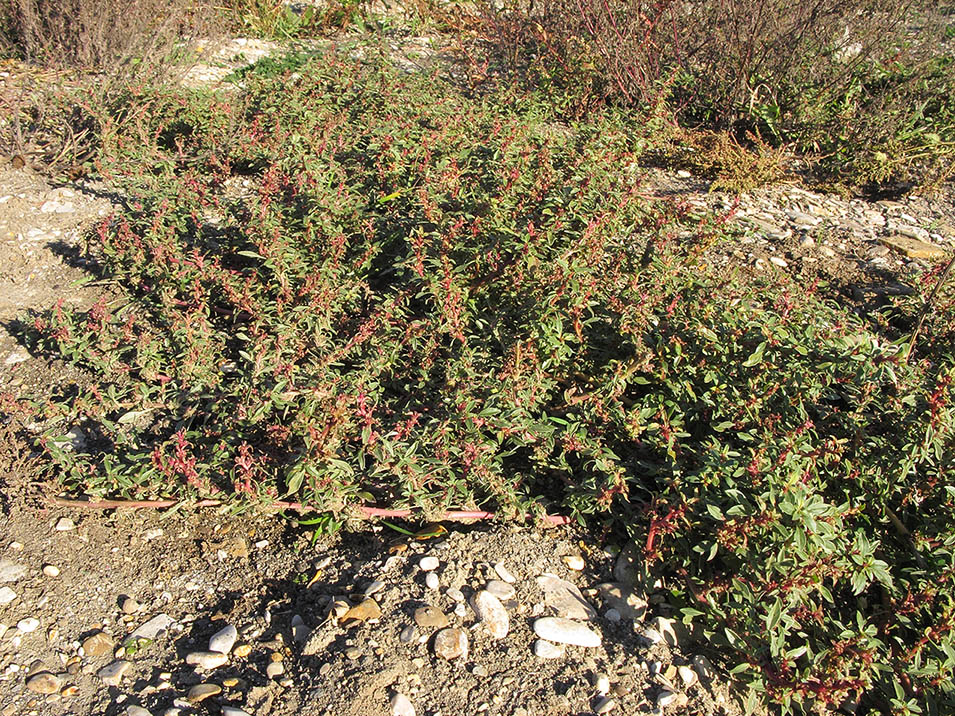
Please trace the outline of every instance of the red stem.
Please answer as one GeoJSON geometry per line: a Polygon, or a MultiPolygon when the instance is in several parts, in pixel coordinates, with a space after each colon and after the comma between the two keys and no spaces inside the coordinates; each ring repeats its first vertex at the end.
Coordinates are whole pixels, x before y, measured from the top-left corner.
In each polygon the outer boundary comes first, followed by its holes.
{"type": "MultiPolygon", "coordinates": [[[[169,508],[180,503],[176,500],[77,500],[53,497],[48,501],[57,506],[91,509],[154,509],[169,508]]],[[[412,517],[414,513],[409,509],[389,509],[360,505],[359,510],[367,517],[380,517],[403,518],[412,517]]],[[[447,511],[438,519],[450,521],[492,519],[496,517],[496,513],[485,511],[447,511]]],[[[306,511],[313,508],[302,503],[277,501],[264,506],[264,509],[271,511],[287,510],[298,511],[306,511]]],[[[562,525],[571,523],[571,517],[559,515],[544,515],[544,521],[553,525],[562,525]]],[[[195,507],[214,507],[223,504],[220,500],[205,499],[191,504],[195,507]]]]}

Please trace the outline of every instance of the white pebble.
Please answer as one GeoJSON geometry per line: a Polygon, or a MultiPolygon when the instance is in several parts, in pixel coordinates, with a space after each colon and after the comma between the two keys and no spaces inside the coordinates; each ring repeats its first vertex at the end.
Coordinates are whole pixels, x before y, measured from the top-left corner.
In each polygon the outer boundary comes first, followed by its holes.
{"type": "Polygon", "coordinates": [[[60,573],[60,569],[54,565],[50,564],[42,566],[42,571],[44,575],[51,577],[57,577],[60,573]]]}
{"type": "Polygon", "coordinates": [[[2,586],[4,587],[0,587],[0,605],[5,605],[10,603],[16,599],[17,595],[15,591],[11,588],[7,586],[2,586]]]}
{"type": "Polygon", "coordinates": [[[55,531],[69,531],[75,529],[75,525],[73,521],[69,518],[64,517],[59,519],[55,525],[55,531]]]}
{"type": "Polygon", "coordinates": [[[414,707],[408,698],[408,697],[400,693],[396,693],[391,700],[391,704],[392,716],[416,716],[416,712],[414,707]]]}
{"type": "Polygon", "coordinates": [[[38,619],[31,617],[20,620],[17,624],[17,629],[22,633],[30,633],[34,631],[38,628],[40,623],[38,619]]]}
{"type": "Polygon", "coordinates": [[[435,590],[439,588],[439,579],[436,573],[432,572],[428,572],[426,576],[425,583],[427,587],[432,590],[435,590]]]}
{"type": "Polygon", "coordinates": [[[210,652],[218,652],[224,654],[229,654],[236,641],[238,636],[236,628],[232,625],[227,625],[212,636],[209,641],[208,648],[210,652]]]}
{"type": "Polygon", "coordinates": [[[580,571],[584,569],[585,565],[584,559],[578,555],[573,555],[569,556],[565,556],[563,560],[568,568],[575,571],[580,571]]]}
{"type": "Polygon", "coordinates": [[[418,562],[419,569],[426,572],[435,570],[439,565],[439,559],[433,556],[425,556],[418,562]]]}
{"type": "Polygon", "coordinates": [[[503,581],[513,585],[517,581],[515,576],[510,572],[504,564],[500,562],[494,565],[494,570],[503,581]]]}

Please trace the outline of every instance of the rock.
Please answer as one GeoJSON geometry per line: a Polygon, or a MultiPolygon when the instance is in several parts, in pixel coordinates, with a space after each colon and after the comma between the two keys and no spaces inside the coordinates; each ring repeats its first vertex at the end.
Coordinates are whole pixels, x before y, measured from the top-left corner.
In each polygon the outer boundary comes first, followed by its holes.
{"type": "Polygon", "coordinates": [[[499,599],[488,591],[483,590],[476,593],[471,600],[471,607],[494,639],[502,639],[506,637],[509,630],[509,619],[507,611],[499,599]]]}
{"type": "Polygon", "coordinates": [[[0,583],[8,583],[15,582],[25,576],[28,571],[26,567],[17,563],[7,560],[0,560],[0,583]]]}
{"type": "Polygon", "coordinates": [[[509,584],[513,584],[517,581],[515,576],[510,572],[504,564],[499,562],[494,565],[494,569],[500,579],[509,584]]]}
{"type": "Polygon", "coordinates": [[[617,609],[611,608],[604,613],[604,618],[613,623],[618,623],[623,619],[620,613],[617,609]]]}
{"type": "Polygon", "coordinates": [[[97,632],[84,640],[81,645],[85,655],[89,657],[97,657],[112,653],[114,646],[114,641],[110,636],[103,632],[97,632]]]}
{"type": "Polygon", "coordinates": [[[439,561],[437,557],[431,556],[425,556],[419,561],[418,565],[420,570],[427,572],[435,570],[439,565],[439,561]]]}
{"type": "Polygon", "coordinates": [[[238,658],[245,658],[249,656],[252,651],[252,646],[249,644],[241,644],[238,646],[234,647],[232,654],[238,658]]]}
{"type": "Polygon", "coordinates": [[[408,697],[400,693],[396,693],[392,698],[390,703],[391,707],[392,716],[416,716],[416,712],[414,707],[408,698],[408,697]]]}
{"type": "Polygon", "coordinates": [[[54,529],[57,531],[70,531],[75,529],[75,524],[70,518],[64,517],[58,520],[55,525],[54,529]]]}
{"type": "Polygon", "coordinates": [[[186,699],[191,705],[195,705],[212,696],[217,695],[222,692],[222,688],[216,684],[208,683],[200,683],[190,688],[187,694],[186,699]]]}
{"type": "Polygon", "coordinates": [[[209,639],[208,648],[209,652],[218,652],[224,654],[229,654],[233,647],[237,639],[238,635],[236,628],[232,625],[228,625],[218,631],[209,639]]]}
{"type": "Polygon", "coordinates": [[[769,260],[772,264],[780,268],[787,268],[788,264],[783,258],[775,256],[771,256],[769,260]]]}
{"type": "Polygon", "coordinates": [[[612,698],[606,697],[601,697],[595,706],[595,713],[599,715],[606,714],[613,710],[616,706],[616,702],[612,698]]]}
{"type": "Polygon", "coordinates": [[[266,674],[269,679],[274,679],[284,674],[285,670],[284,665],[279,661],[271,661],[266,668],[266,674]]]}
{"type": "Polygon", "coordinates": [[[42,567],[42,571],[45,576],[52,577],[57,577],[60,573],[60,569],[54,565],[47,564],[42,567]]]}
{"type": "Polygon", "coordinates": [[[108,686],[118,686],[131,666],[130,662],[123,660],[117,660],[102,668],[97,672],[97,676],[108,686]]]}
{"type": "Polygon", "coordinates": [[[670,646],[676,646],[678,643],[678,638],[676,630],[676,621],[658,616],[653,619],[651,626],[662,636],[664,641],[670,646]]]}
{"type": "Polygon", "coordinates": [[[450,598],[457,602],[462,602],[465,600],[465,596],[459,588],[451,587],[446,590],[446,595],[450,598]]]}
{"type": "Polygon", "coordinates": [[[405,644],[411,642],[415,637],[417,632],[414,625],[406,625],[401,631],[399,635],[399,642],[405,644]]]}
{"type": "Polygon", "coordinates": [[[366,587],[363,593],[364,597],[369,597],[376,593],[380,591],[385,587],[385,582],[378,580],[371,583],[366,587]]]}
{"type": "Polygon", "coordinates": [[[125,712],[126,716],[153,716],[149,711],[142,707],[137,705],[128,706],[125,712]]]}
{"type": "Polygon", "coordinates": [[[308,638],[310,631],[303,619],[299,614],[294,614],[291,621],[292,637],[294,642],[300,642],[304,641],[308,638]]]}
{"type": "Polygon", "coordinates": [[[467,634],[463,629],[457,628],[448,628],[440,630],[435,636],[434,641],[434,654],[448,660],[452,660],[458,658],[466,659],[468,654],[468,638],[467,634]]]}
{"type": "Polygon", "coordinates": [[[715,676],[715,670],[711,663],[705,656],[697,655],[692,660],[693,669],[699,677],[704,683],[708,683],[712,681],[715,676]]]}
{"type": "Polygon", "coordinates": [[[501,580],[489,580],[485,586],[485,590],[503,601],[511,599],[515,597],[516,593],[514,586],[501,580]]]}
{"type": "Polygon", "coordinates": [[[945,256],[945,251],[939,247],[929,243],[912,238],[900,235],[885,237],[878,239],[887,247],[910,258],[920,258],[931,259],[940,258],[945,256]]]}
{"type": "Polygon", "coordinates": [[[667,690],[662,690],[656,699],[656,706],[660,709],[665,709],[671,706],[682,707],[688,703],[688,697],[684,694],[667,690]]]}
{"type": "Polygon", "coordinates": [[[11,588],[7,586],[2,586],[4,587],[0,587],[0,605],[5,605],[10,603],[17,598],[17,593],[11,588]]]}
{"type": "Polygon", "coordinates": [[[61,678],[47,671],[42,671],[34,674],[27,679],[26,684],[27,689],[35,693],[44,694],[51,694],[58,693],[64,683],[61,678]]]}
{"type": "Polygon", "coordinates": [[[635,594],[632,588],[621,582],[600,583],[596,587],[605,605],[612,609],[616,610],[623,619],[639,622],[643,620],[647,609],[647,602],[635,594]]]}
{"type": "Polygon", "coordinates": [[[120,605],[122,611],[127,614],[134,614],[140,610],[140,605],[134,598],[126,596],[128,597],[123,598],[120,605]]]}
{"type": "Polygon", "coordinates": [[[535,579],[545,595],[545,604],[555,612],[557,616],[568,619],[587,620],[596,619],[597,613],[593,606],[589,604],[575,585],[552,574],[543,574],[535,579]]]}
{"type": "MultiPolygon", "coordinates": [[[[318,628],[312,631],[302,647],[302,651],[303,655],[315,655],[325,650],[334,640],[339,632],[329,626],[322,628],[318,628]]],[[[238,654],[240,647],[236,647],[235,653],[238,654]]]]}
{"type": "Polygon", "coordinates": [[[533,627],[534,633],[541,638],[549,641],[585,647],[595,647],[600,646],[602,640],[599,634],[591,630],[587,626],[569,619],[557,617],[543,617],[535,620],[533,627]]]}
{"type": "Polygon", "coordinates": [[[197,666],[202,669],[207,670],[213,670],[228,663],[229,658],[226,653],[215,651],[198,651],[187,654],[186,659],[186,663],[192,666],[197,666]]]}
{"type": "Polygon", "coordinates": [[[221,716],[251,716],[246,712],[239,708],[227,706],[223,706],[221,710],[221,716]]]}
{"type": "Polygon", "coordinates": [[[533,651],[536,656],[542,659],[553,659],[562,658],[565,654],[565,646],[562,644],[557,644],[541,639],[537,639],[533,645],[533,651]]]}
{"type": "Polygon", "coordinates": [[[678,674],[685,688],[688,688],[695,684],[698,678],[696,672],[688,666],[683,665],[678,667],[678,674]]]}
{"type": "Polygon", "coordinates": [[[414,620],[418,627],[425,629],[441,629],[449,626],[449,619],[442,611],[432,606],[428,605],[416,609],[414,613],[414,620]]]}
{"type": "Polygon", "coordinates": [[[575,571],[580,571],[584,569],[585,565],[583,558],[578,555],[574,555],[570,556],[566,556],[562,559],[568,568],[575,571]]]}
{"type": "Polygon", "coordinates": [[[361,603],[347,610],[339,619],[339,623],[343,626],[350,626],[374,619],[378,619],[381,615],[381,609],[375,600],[369,598],[363,600],[361,603]]]}
{"type": "Polygon", "coordinates": [[[151,641],[156,639],[159,635],[165,632],[174,624],[174,620],[165,613],[161,613],[146,622],[136,629],[124,640],[123,645],[127,646],[141,640],[151,641]]]}
{"type": "Polygon", "coordinates": [[[428,572],[426,575],[425,582],[427,588],[433,590],[437,590],[439,587],[439,579],[436,573],[432,572],[428,572]]]}
{"type": "Polygon", "coordinates": [[[610,679],[605,675],[598,675],[595,685],[595,691],[600,696],[607,696],[610,691],[610,679]]]}
{"type": "Polygon", "coordinates": [[[164,532],[163,528],[150,528],[144,532],[143,536],[143,540],[148,542],[163,536],[164,532]]]}
{"type": "Polygon", "coordinates": [[[33,617],[29,617],[20,620],[17,624],[17,629],[22,633],[32,633],[38,628],[40,624],[39,620],[33,617]]]}

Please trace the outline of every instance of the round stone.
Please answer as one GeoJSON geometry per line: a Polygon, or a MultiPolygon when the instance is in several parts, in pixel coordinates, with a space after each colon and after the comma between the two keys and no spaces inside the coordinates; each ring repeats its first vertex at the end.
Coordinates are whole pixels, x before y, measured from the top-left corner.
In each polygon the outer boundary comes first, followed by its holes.
{"type": "Polygon", "coordinates": [[[458,658],[466,659],[468,652],[468,639],[467,634],[463,629],[457,628],[446,628],[437,633],[434,640],[434,650],[435,654],[448,660],[452,660],[458,658]]]}
{"type": "Polygon", "coordinates": [[[425,583],[427,588],[433,590],[437,590],[439,587],[439,580],[438,575],[434,572],[428,572],[425,579],[425,583]]]}
{"type": "Polygon", "coordinates": [[[187,654],[186,659],[186,663],[192,666],[196,666],[204,670],[213,670],[228,663],[228,655],[224,653],[212,651],[200,651],[187,654]]]}
{"type": "Polygon", "coordinates": [[[283,674],[285,670],[282,662],[278,661],[270,662],[266,669],[266,674],[270,679],[274,679],[283,674]]]}
{"type": "Polygon", "coordinates": [[[216,684],[208,683],[200,683],[190,688],[187,694],[186,699],[190,704],[195,705],[212,696],[217,695],[222,691],[221,687],[216,684]]]}
{"type": "Polygon", "coordinates": [[[396,693],[392,698],[390,703],[392,716],[416,716],[416,712],[414,707],[408,698],[408,697],[400,693],[396,693]]]}
{"type": "Polygon", "coordinates": [[[140,610],[140,605],[134,598],[126,596],[122,601],[120,606],[122,611],[127,614],[134,614],[140,610]]]}
{"type": "Polygon", "coordinates": [[[131,666],[130,662],[123,660],[117,660],[99,670],[96,675],[108,686],[119,686],[124,676],[131,666]]]}
{"type": "Polygon", "coordinates": [[[17,629],[22,633],[31,633],[39,627],[40,623],[38,619],[31,617],[30,617],[19,620],[17,624],[17,629]]]}
{"type": "Polygon", "coordinates": [[[93,657],[97,657],[112,653],[114,645],[113,639],[104,632],[98,632],[85,639],[82,643],[82,648],[86,656],[93,657]]]}
{"type": "Polygon", "coordinates": [[[44,671],[33,675],[27,680],[26,685],[27,689],[35,693],[44,694],[51,694],[58,693],[63,684],[62,679],[51,673],[44,671]]]}
{"type": "Polygon", "coordinates": [[[584,569],[585,565],[584,559],[578,555],[565,556],[563,560],[569,569],[576,571],[580,571],[584,569]]]}
{"type": "Polygon", "coordinates": [[[502,581],[510,584],[514,584],[517,581],[516,578],[508,569],[504,564],[500,562],[494,565],[494,569],[502,581]]]}
{"type": "Polygon", "coordinates": [[[425,556],[420,560],[418,565],[421,570],[427,572],[435,570],[439,565],[439,561],[437,557],[431,556],[425,556]]]}
{"type": "Polygon", "coordinates": [[[56,566],[51,564],[47,564],[42,567],[43,574],[49,577],[57,577],[60,573],[60,569],[56,566]]]}

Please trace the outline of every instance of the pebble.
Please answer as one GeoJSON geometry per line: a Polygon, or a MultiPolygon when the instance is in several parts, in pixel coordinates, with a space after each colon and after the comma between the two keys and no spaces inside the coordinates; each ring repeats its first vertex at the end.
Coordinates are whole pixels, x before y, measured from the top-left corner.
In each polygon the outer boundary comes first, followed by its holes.
{"type": "Polygon", "coordinates": [[[468,639],[467,634],[463,629],[457,628],[446,628],[437,633],[434,640],[434,651],[436,655],[448,660],[452,660],[458,658],[466,659],[468,654],[468,639]]]}
{"type": "Polygon", "coordinates": [[[419,561],[418,565],[420,570],[427,572],[435,570],[439,565],[439,561],[437,557],[431,556],[425,556],[419,561]]]}
{"type": "Polygon", "coordinates": [[[20,620],[17,624],[17,629],[22,633],[32,633],[38,628],[40,624],[39,620],[33,617],[29,617],[20,620]]]}
{"type": "Polygon", "coordinates": [[[621,618],[637,622],[643,620],[647,609],[647,601],[635,594],[633,590],[625,584],[620,582],[609,582],[597,585],[597,589],[605,605],[619,613],[621,618]]]}
{"type": "Polygon", "coordinates": [[[542,659],[553,659],[562,658],[565,653],[565,646],[562,644],[557,644],[541,639],[537,639],[533,645],[533,651],[536,656],[542,659]]]}
{"type": "Polygon", "coordinates": [[[670,706],[675,706],[680,707],[685,706],[688,702],[688,697],[684,694],[667,690],[663,690],[656,698],[656,706],[660,709],[664,709],[670,706]]]}
{"type": "Polygon", "coordinates": [[[485,590],[495,596],[502,601],[511,599],[515,597],[516,593],[514,586],[501,580],[489,580],[485,586],[485,590]]]}
{"type": "Polygon", "coordinates": [[[136,705],[128,706],[125,712],[126,716],[152,716],[152,714],[146,709],[140,706],[136,705]]]}
{"type": "Polygon", "coordinates": [[[75,524],[70,518],[64,517],[58,520],[55,525],[54,529],[57,531],[70,531],[75,529],[75,524]]]}
{"type": "Polygon", "coordinates": [[[396,693],[392,698],[390,703],[391,707],[392,716],[416,716],[416,712],[414,707],[408,698],[408,697],[400,693],[396,693]]]}
{"type": "Polygon", "coordinates": [[[56,566],[51,564],[47,564],[42,567],[43,574],[49,577],[57,577],[60,573],[60,569],[56,566]]]}
{"type": "Polygon", "coordinates": [[[697,655],[692,660],[693,669],[699,677],[701,681],[708,683],[714,679],[715,671],[710,661],[705,656],[697,655]]]}
{"type": "Polygon", "coordinates": [[[306,640],[310,634],[310,630],[305,623],[303,619],[299,614],[294,614],[291,621],[292,637],[294,642],[301,642],[306,640]]]}
{"type": "Polygon", "coordinates": [[[217,695],[222,692],[221,687],[215,684],[209,683],[200,683],[190,688],[187,694],[186,699],[190,704],[195,705],[212,696],[217,695]]]}
{"type": "Polygon", "coordinates": [[[771,263],[780,268],[785,268],[789,265],[782,257],[773,256],[769,259],[771,263]]]}
{"type": "Polygon", "coordinates": [[[414,638],[416,634],[416,630],[414,625],[406,625],[401,631],[399,635],[399,639],[400,643],[407,643],[411,642],[414,638]]]}
{"type": "Polygon", "coordinates": [[[618,610],[614,608],[609,608],[604,614],[605,619],[613,623],[618,623],[622,620],[622,616],[618,610]]]}
{"type": "Polygon", "coordinates": [[[366,587],[362,596],[369,597],[376,593],[380,591],[385,587],[385,583],[379,580],[378,581],[374,581],[366,587]]]}
{"type": "Polygon", "coordinates": [[[507,611],[499,599],[488,591],[483,590],[476,593],[471,600],[471,607],[494,639],[502,639],[507,636],[509,629],[509,619],[507,611]]]}
{"type": "Polygon", "coordinates": [[[600,646],[602,640],[599,634],[591,630],[583,624],[565,618],[555,617],[546,617],[535,620],[533,627],[535,634],[541,638],[549,641],[585,647],[595,647],[600,646]]]}
{"type": "Polygon", "coordinates": [[[195,666],[205,670],[213,670],[228,663],[228,654],[215,651],[199,651],[188,653],[185,660],[188,665],[195,666]]]}
{"type": "Polygon", "coordinates": [[[221,710],[221,716],[251,716],[246,712],[239,708],[227,706],[223,706],[221,710]]]}
{"type": "Polygon", "coordinates": [[[0,583],[16,582],[27,574],[27,567],[8,560],[0,560],[0,583]]]}
{"type": "Polygon", "coordinates": [[[439,578],[435,572],[429,572],[426,574],[425,583],[427,588],[433,590],[437,590],[439,587],[439,578]]]}
{"type": "Polygon", "coordinates": [[[283,674],[285,670],[284,665],[279,661],[271,661],[266,668],[266,674],[270,679],[274,679],[283,674]]]}
{"type": "Polygon", "coordinates": [[[669,646],[677,646],[678,640],[675,628],[676,621],[659,616],[654,618],[651,624],[655,631],[659,633],[669,646]]]}
{"type": "Polygon", "coordinates": [[[131,666],[130,662],[123,660],[117,660],[102,668],[97,672],[97,676],[108,686],[118,686],[124,676],[131,666]]]}
{"type": "Polygon", "coordinates": [[[83,640],[81,647],[85,655],[91,657],[98,657],[112,652],[114,645],[113,639],[104,632],[98,632],[83,640]]]}
{"type": "Polygon", "coordinates": [[[603,674],[598,676],[595,685],[595,691],[600,696],[607,696],[610,691],[610,678],[603,674]]]}
{"type": "Polygon", "coordinates": [[[55,675],[46,671],[43,671],[30,676],[26,683],[27,689],[35,693],[46,694],[58,693],[63,685],[62,679],[55,675]]]}
{"type": "Polygon", "coordinates": [[[597,703],[595,707],[595,713],[599,715],[606,714],[613,710],[616,706],[616,702],[612,698],[602,697],[597,703]]]}
{"type": "Polygon", "coordinates": [[[124,640],[124,644],[129,644],[141,639],[150,640],[154,640],[162,633],[168,630],[174,624],[174,620],[166,614],[162,613],[150,619],[135,630],[124,640]]]}
{"type": "Polygon", "coordinates": [[[416,624],[423,629],[440,629],[449,626],[449,619],[442,611],[432,606],[428,605],[416,609],[413,616],[416,624]]]}
{"type": "Polygon", "coordinates": [[[5,605],[10,603],[17,598],[17,593],[13,589],[8,586],[0,587],[0,605],[5,605]]]}
{"type": "Polygon", "coordinates": [[[120,607],[123,612],[127,614],[134,614],[140,610],[140,605],[134,598],[126,596],[121,602],[120,607]]]}
{"type": "Polygon", "coordinates": [[[697,674],[693,669],[686,665],[678,666],[678,673],[681,680],[686,688],[691,687],[697,680],[697,674]]]}
{"type": "Polygon", "coordinates": [[[465,600],[465,596],[461,590],[455,587],[451,587],[446,590],[446,595],[453,600],[457,602],[462,602],[465,600]]]}
{"type": "Polygon", "coordinates": [[[584,569],[585,565],[584,559],[578,555],[573,555],[569,556],[566,556],[562,559],[568,568],[575,571],[580,571],[584,569]]]}
{"type": "Polygon", "coordinates": [[[555,612],[557,616],[567,619],[574,619],[583,621],[596,619],[597,611],[587,601],[575,585],[552,574],[543,574],[536,578],[537,583],[544,593],[545,599],[545,604],[555,612]]]}
{"type": "Polygon", "coordinates": [[[233,647],[238,637],[237,629],[232,625],[228,625],[218,631],[209,639],[208,648],[209,652],[218,652],[224,654],[229,654],[233,647]]]}
{"type": "Polygon", "coordinates": [[[494,565],[494,569],[500,579],[509,584],[513,584],[517,581],[515,576],[511,573],[503,563],[499,562],[494,565]]]}

